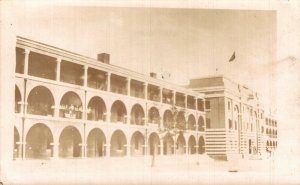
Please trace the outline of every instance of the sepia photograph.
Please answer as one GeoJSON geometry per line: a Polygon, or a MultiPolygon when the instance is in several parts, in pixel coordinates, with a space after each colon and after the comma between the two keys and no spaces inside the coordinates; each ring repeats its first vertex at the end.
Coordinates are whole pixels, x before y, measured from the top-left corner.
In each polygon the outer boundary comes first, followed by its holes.
{"type": "Polygon", "coordinates": [[[211,0],[119,0],[115,1],[99,0],[28,1],[12,0],[1,0],[0,5],[0,185],[139,185],[190,185],[254,184],[259,185],[300,184],[300,1],[292,0],[215,1],[211,0]]]}

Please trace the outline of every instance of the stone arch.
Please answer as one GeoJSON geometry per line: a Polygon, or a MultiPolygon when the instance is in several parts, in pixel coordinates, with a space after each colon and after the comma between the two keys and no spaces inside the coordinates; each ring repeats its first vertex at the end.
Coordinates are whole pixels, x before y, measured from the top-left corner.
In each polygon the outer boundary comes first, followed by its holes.
{"type": "Polygon", "coordinates": [[[126,154],[126,149],[127,141],[126,136],[123,131],[119,130],[117,130],[112,134],[110,142],[111,142],[111,156],[114,157],[125,156],[126,154]]]}
{"type": "Polygon", "coordinates": [[[185,150],[186,142],[184,137],[182,133],[177,137],[176,150],[176,154],[183,155],[181,154],[185,154],[185,150]]]}
{"type": "Polygon", "coordinates": [[[131,112],[131,124],[136,125],[144,125],[144,122],[145,114],[142,106],[138,104],[136,104],[132,107],[131,112]]]}
{"type": "Polygon", "coordinates": [[[27,113],[30,114],[47,116],[49,115],[54,116],[54,111],[53,107],[55,104],[55,102],[52,94],[50,90],[47,88],[43,86],[35,86],[30,92],[27,99],[27,104],[28,102],[27,109],[27,113]]]}
{"type": "Polygon", "coordinates": [[[21,104],[20,104],[22,100],[22,97],[19,89],[17,85],[15,85],[15,113],[20,113],[21,111],[21,104]]]}
{"type": "Polygon", "coordinates": [[[87,116],[88,120],[98,121],[100,120],[105,121],[105,116],[103,115],[107,112],[106,107],[104,100],[98,96],[93,96],[95,97],[91,98],[88,104],[88,112],[87,116]]]}
{"type": "Polygon", "coordinates": [[[178,113],[176,117],[176,128],[180,129],[181,130],[185,130],[186,121],[185,118],[185,113],[182,111],[178,112],[178,113]]]}
{"type": "Polygon", "coordinates": [[[170,134],[166,134],[166,136],[164,136],[163,141],[163,151],[164,155],[170,155],[174,154],[174,140],[170,134]]]}
{"type": "Polygon", "coordinates": [[[87,139],[87,148],[86,146],[87,152],[87,157],[93,158],[98,157],[103,157],[105,154],[105,147],[106,141],[104,132],[101,129],[97,128],[93,128],[89,133],[87,139]]]}
{"type": "Polygon", "coordinates": [[[159,125],[160,123],[160,117],[159,110],[155,107],[151,107],[148,112],[148,121],[149,123],[153,123],[159,125]]]}
{"type": "Polygon", "coordinates": [[[111,122],[121,122],[126,123],[126,118],[127,112],[125,104],[121,101],[119,100],[117,100],[112,104],[111,109],[111,122]]]}
{"type": "Polygon", "coordinates": [[[174,128],[174,120],[172,112],[170,110],[166,110],[163,115],[163,124],[165,128],[174,128]]]}
{"type": "Polygon", "coordinates": [[[63,95],[60,102],[60,117],[69,118],[81,119],[82,117],[82,102],[79,95],[76,93],[72,91],[69,91],[63,95]]]}
{"type": "Polygon", "coordinates": [[[205,125],[205,124],[203,116],[200,116],[198,119],[198,131],[204,132],[205,131],[205,127],[204,129],[205,125]]]}
{"type": "Polygon", "coordinates": [[[204,154],[205,152],[205,141],[203,136],[201,136],[200,135],[199,140],[198,144],[199,142],[198,147],[199,147],[198,150],[199,155],[200,154],[204,154]]]}
{"type": "Polygon", "coordinates": [[[150,134],[149,139],[149,143],[148,143],[150,151],[149,150],[150,154],[151,155],[155,155],[153,154],[157,155],[160,154],[160,141],[159,137],[157,133],[154,132],[150,134]]]}
{"type": "Polygon", "coordinates": [[[78,129],[73,126],[66,126],[62,131],[59,138],[59,156],[63,158],[70,158],[81,157],[82,155],[82,149],[81,144],[82,146],[82,141],[80,133],[78,129]]]}
{"type": "Polygon", "coordinates": [[[196,120],[193,114],[190,114],[188,117],[188,125],[187,123],[188,127],[188,130],[196,130],[196,120]]]}
{"type": "Polygon", "coordinates": [[[196,146],[195,148],[196,144],[196,140],[194,136],[192,134],[189,138],[188,143],[188,148],[189,154],[195,154],[196,152],[196,146]]]}
{"type": "Polygon", "coordinates": [[[142,133],[138,131],[137,131],[133,133],[131,139],[131,155],[134,156],[143,155],[144,153],[144,147],[143,147],[145,143],[145,141],[144,137],[142,133]]]}
{"type": "Polygon", "coordinates": [[[18,130],[15,126],[14,128],[14,147],[13,156],[14,160],[16,158],[21,158],[21,145],[19,144],[20,140],[20,135],[18,130]]]}
{"type": "Polygon", "coordinates": [[[29,159],[49,159],[53,154],[53,149],[52,145],[53,141],[53,136],[51,131],[49,127],[42,123],[37,123],[31,127],[27,133],[26,138],[26,148],[25,157],[29,159]]]}

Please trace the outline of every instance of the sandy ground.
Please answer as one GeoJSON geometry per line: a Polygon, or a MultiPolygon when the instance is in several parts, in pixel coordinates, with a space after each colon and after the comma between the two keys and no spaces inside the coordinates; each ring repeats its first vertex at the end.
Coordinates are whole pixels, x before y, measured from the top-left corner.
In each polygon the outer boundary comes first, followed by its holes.
{"type": "Polygon", "coordinates": [[[287,160],[276,163],[274,158],[266,160],[237,160],[229,162],[223,161],[216,161],[205,156],[198,157],[196,156],[179,156],[163,157],[156,157],[154,167],[151,167],[151,157],[119,158],[85,159],[77,159],[42,161],[37,160],[23,161],[14,161],[13,166],[13,172],[10,176],[8,184],[14,184],[18,185],[25,184],[43,184],[47,185],[58,184],[120,184],[124,185],[129,184],[171,184],[175,185],[180,184],[216,184],[287,184],[300,184],[299,171],[299,165],[298,161],[291,165],[291,161],[287,160]],[[289,165],[289,169],[284,168],[289,165]],[[229,172],[232,170],[238,172],[229,172]],[[285,162],[290,164],[285,165],[285,162]]]}

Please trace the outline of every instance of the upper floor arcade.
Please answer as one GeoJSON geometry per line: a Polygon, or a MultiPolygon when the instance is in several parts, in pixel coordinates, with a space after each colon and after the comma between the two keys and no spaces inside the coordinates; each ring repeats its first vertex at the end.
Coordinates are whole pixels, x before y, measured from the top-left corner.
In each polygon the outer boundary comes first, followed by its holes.
{"type": "Polygon", "coordinates": [[[63,85],[70,85],[75,88],[96,91],[102,91],[156,102],[177,106],[183,108],[204,112],[204,95],[170,83],[165,81],[153,78],[145,75],[112,65],[108,64],[63,50],[23,38],[19,37],[17,38],[16,57],[16,77],[41,80],[47,82],[63,85]]]}

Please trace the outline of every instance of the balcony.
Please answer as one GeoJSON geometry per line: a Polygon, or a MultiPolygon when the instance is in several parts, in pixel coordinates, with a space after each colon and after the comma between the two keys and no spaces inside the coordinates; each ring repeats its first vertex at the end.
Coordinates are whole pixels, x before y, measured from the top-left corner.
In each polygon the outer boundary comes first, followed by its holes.
{"type": "Polygon", "coordinates": [[[82,86],[83,85],[84,77],[84,66],[82,65],[77,64],[73,63],[63,60],[61,63],[60,80],[61,82],[65,82],[66,83],[78,85],[82,86]]]}
{"type": "Polygon", "coordinates": [[[185,98],[184,94],[180,93],[176,93],[176,106],[178,106],[184,108],[185,108],[185,98]]]}
{"type": "Polygon", "coordinates": [[[174,103],[173,100],[173,95],[172,91],[167,89],[163,89],[163,94],[162,92],[163,95],[162,102],[168,104],[172,105],[174,103]]]}
{"type": "Polygon", "coordinates": [[[156,86],[149,84],[148,87],[148,100],[159,102],[160,102],[160,90],[158,86],[156,86]]]}
{"type": "Polygon", "coordinates": [[[131,80],[130,85],[130,95],[134,97],[141,98],[145,98],[145,92],[143,82],[138,81],[134,80],[131,80]]]}
{"type": "Polygon", "coordinates": [[[123,77],[116,75],[112,74],[111,77],[111,92],[120,94],[127,95],[127,89],[126,84],[127,86],[127,81],[125,77],[123,77]]]}
{"type": "Polygon", "coordinates": [[[107,90],[107,76],[106,72],[91,68],[88,68],[87,85],[88,87],[100,90],[107,90]]]}

